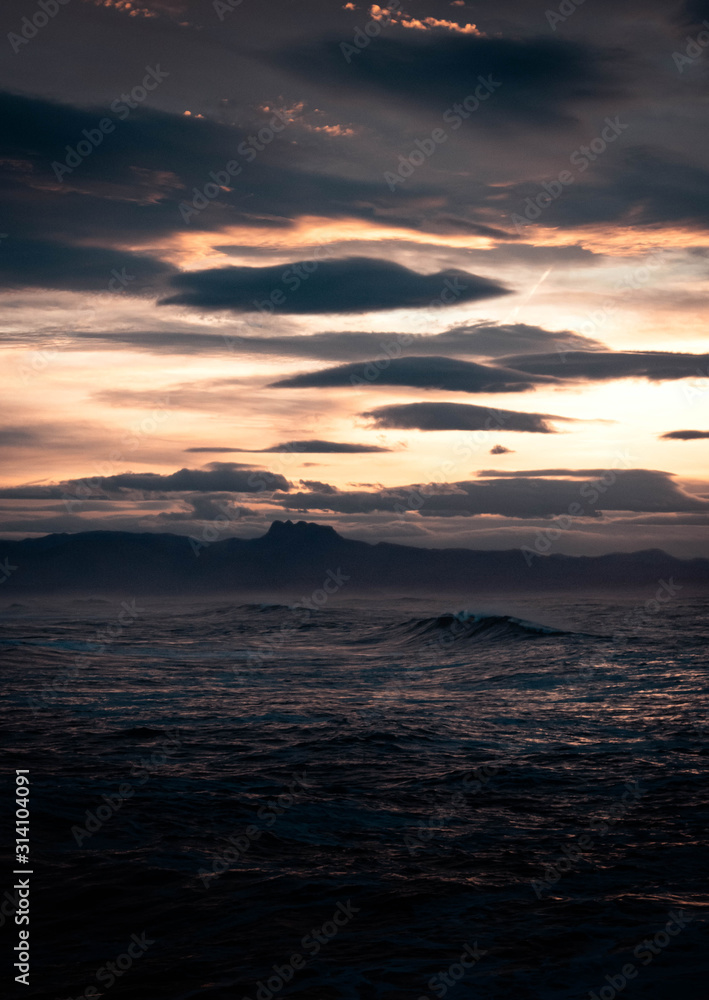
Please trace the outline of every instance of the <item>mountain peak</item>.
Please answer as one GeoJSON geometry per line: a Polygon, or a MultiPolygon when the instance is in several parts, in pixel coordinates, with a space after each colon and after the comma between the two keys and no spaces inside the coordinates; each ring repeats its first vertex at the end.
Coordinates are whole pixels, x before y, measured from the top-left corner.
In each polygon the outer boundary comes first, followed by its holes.
{"type": "Polygon", "coordinates": [[[265,537],[281,539],[305,539],[309,541],[322,540],[332,540],[341,538],[332,526],[303,521],[294,522],[290,520],[283,521],[273,520],[265,537]]]}

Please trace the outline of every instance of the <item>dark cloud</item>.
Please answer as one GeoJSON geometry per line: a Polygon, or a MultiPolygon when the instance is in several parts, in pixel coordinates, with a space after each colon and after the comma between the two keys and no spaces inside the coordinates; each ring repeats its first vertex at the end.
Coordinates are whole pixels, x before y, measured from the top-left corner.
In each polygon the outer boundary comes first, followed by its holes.
{"type": "Polygon", "coordinates": [[[344,454],[388,452],[392,449],[380,446],[351,443],[344,443],[314,440],[306,440],[304,441],[290,441],[262,450],[266,453],[277,453],[281,452],[302,453],[340,453],[344,454]]]}
{"type": "Polygon", "coordinates": [[[688,440],[705,439],[709,438],[709,431],[689,430],[677,430],[661,434],[659,439],[672,440],[688,440]]]}
{"type": "Polygon", "coordinates": [[[676,19],[681,25],[692,26],[701,26],[705,20],[709,19],[709,0],[682,0],[676,15],[676,19]]]}
{"type": "Polygon", "coordinates": [[[498,478],[449,484],[418,484],[374,492],[341,492],[331,496],[321,493],[294,493],[279,501],[285,509],[302,511],[319,510],[348,514],[390,511],[398,513],[417,512],[426,517],[466,517],[482,515],[498,515],[511,518],[546,518],[561,515],[577,518],[600,518],[603,511],[664,512],[700,512],[709,510],[709,501],[685,492],[664,472],[621,469],[584,482],[538,478],[498,478]]]}
{"type": "Polygon", "coordinates": [[[487,366],[471,362],[436,356],[419,357],[386,358],[359,364],[350,364],[289,377],[270,384],[274,388],[292,388],[379,385],[398,386],[476,393],[524,392],[533,389],[535,385],[551,382],[556,384],[559,380],[540,375],[533,376],[506,368],[487,366]]]}
{"type": "Polygon", "coordinates": [[[175,273],[175,268],[145,255],[93,246],[73,246],[66,243],[35,240],[12,239],[6,245],[0,257],[0,287],[7,289],[27,287],[66,290],[136,294],[164,281],[166,277],[175,273]]]}
{"type": "Polygon", "coordinates": [[[454,269],[425,276],[393,262],[365,257],[351,257],[346,259],[300,262],[291,269],[280,265],[260,268],[248,267],[228,267],[180,273],[172,279],[172,284],[182,291],[162,300],[160,304],[174,304],[235,311],[302,314],[325,313],[358,313],[407,307],[452,305],[510,294],[509,290],[495,281],[454,269]]]}
{"type": "Polygon", "coordinates": [[[384,406],[360,415],[372,419],[378,428],[415,429],[425,431],[458,430],[512,431],[549,434],[556,432],[548,421],[570,421],[570,418],[549,414],[525,413],[475,405],[441,402],[417,403],[384,406]]]}
{"type": "Polygon", "coordinates": [[[198,447],[185,449],[186,452],[233,452],[266,453],[337,453],[346,454],[388,452],[392,449],[373,445],[350,443],[334,442],[318,440],[303,440],[301,441],[290,441],[275,445],[269,448],[255,449],[221,448],[198,447]]]}
{"type": "MultiPolygon", "coordinates": [[[[477,474],[481,478],[492,477],[526,478],[532,477],[567,478],[577,478],[584,479],[597,478],[610,475],[613,470],[599,468],[595,469],[580,469],[576,470],[564,468],[558,469],[514,470],[480,470],[477,474]]],[[[661,475],[669,475],[671,474],[662,472],[661,475]]]]}
{"type": "Polygon", "coordinates": [[[564,353],[568,351],[602,351],[608,349],[601,342],[569,331],[549,331],[539,327],[521,323],[509,324],[479,323],[454,327],[435,337],[429,338],[431,342],[440,343],[448,353],[468,354],[498,358],[515,353],[545,353],[554,349],[564,353]]]}
{"type": "MultiPolygon", "coordinates": [[[[63,499],[67,496],[67,492],[62,486],[56,485],[47,486],[39,485],[25,485],[21,486],[9,487],[0,488],[0,498],[4,499],[21,500],[59,500],[63,499]]],[[[104,498],[98,497],[95,499],[102,499],[104,498]]]]}
{"type": "Polygon", "coordinates": [[[498,444],[491,449],[489,453],[493,455],[508,454],[514,453],[514,450],[510,449],[498,444]]]}
{"type": "MultiPolygon", "coordinates": [[[[496,240],[519,241],[511,215],[523,211],[526,197],[540,194],[538,165],[530,182],[525,171],[505,164],[507,186],[480,178],[471,186],[469,174],[455,169],[413,177],[404,189],[388,190],[376,156],[365,141],[356,145],[356,168],[345,169],[340,155],[334,157],[328,133],[316,134],[292,116],[283,135],[279,133],[254,162],[238,149],[254,151],[249,141],[274,115],[241,107],[238,123],[214,120],[223,112],[201,118],[138,107],[123,121],[107,106],[82,108],[2,91],[0,100],[3,134],[0,138],[0,213],[5,231],[34,245],[40,277],[45,283],[58,276],[51,262],[58,246],[107,249],[102,243],[135,247],[178,232],[215,231],[241,226],[288,230],[300,217],[353,218],[375,225],[398,226],[421,233],[482,235],[496,240]],[[58,183],[52,164],[63,164],[72,149],[108,117],[116,129],[58,183]],[[203,195],[230,162],[238,162],[242,172],[210,198],[203,195]],[[192,202],[200,199],[205,208],[192,212],[192,202]]],[[[380,59],[391,42],[428,100],[437,92],[424,84],[426,56],[433,57],[443,87],[455,103],[467,95],[450,74],[447,47],[459,48],[463,78],[475,80],[482,71],[466,47],[508,49],[505,82],[491,97],[497,113],[488,117],[498,127],[513,114],[530,123],[549,114],[563,118],[562,107],[579,107],[597,92],[598,80],[608,80],[603,55],[560,39],[519,40],[409,32],[403,39],[380,38],[347,66],[338,49],[334,54],[350,85],[367,59],[380,59]],[[518,74],[537,81],[528,87],[514,84],[518,74]],[[563,64],[566,86],[559,86],[557,68],[563,64]]],[[[693,161],[654,148],[619,149],[612,159],[594,164],[593,177],[579,177],[539,218],[537,225],[574,227],[632,219],[633,225],[656,225],[664,221],[709,224],[709,173],[693,161]]],[[[171,272],[158,262],[125,254],[117,269],[134,261],[137,278],[146,284],[171,272]]],[[[199,303],[216,309],[227,291],[202,278],[199,286],[180,286],[199,303]],[[217,304],[201,302],[200,295],[217,298],[217,304]]],[[[581,253],[578,247],[544,249],[545,254],[581,253]]],[[[68,287],[95,290],[79,276],[68,287]]],[[[396,83],[389,93],[406,90],[408,101],[416,91],[396,83]]],[[[540,248],[519,249],[522,257],[541,252],[540,248]]],[[[385,74],[398,73],[394,63],[382,67],[385,74]]],[[[286,301],[310,295],[304,288],[286,301]]],[[[447,106],[436,102],[438,118],[447,106]]]]}
{"type": "Polygon", "coordinates": [[[72,334],[82,349],[93,341],[102,349],[111,344],[128,344],[138,350],[154,353],[185,354],[251,354],[346,361],[361,360],[381,354],[385,357],[405,352],[409,355],[445,355],[496,357],[516,353],[546,353],[552,350],[605,350],[605,344],[569,331],[548,331],[540,327],[524,324],[500,324],[482,321],[450,328],[439,334],[377,333],[350,331],[346,334],[331,332],[297,335],[264,336],[173,331],[118,331],[109,333],[77,332],[72,334]]]}
{"type": "Polygon", "coordinates": [[[709,370],[709,354],[700,355],[663,352],[650,352],[572,351],[563,353],[517,356],[506,356],[498,360],[506,366],[537,376],[543,375],[576,380],[599,381],[628,378],[643,378],[653,381],[681,379],[706,375],[709,370]]]}
{"type": "Polygon", "coordinates": [[[300,217],[356,218],[389,226],[400,224],[420,231],[472,233],[503,240],[519,238],[491,224],[489,218],[476,220],[452,197],[421,200],[419,190],[390,192],[377,170],[355,178],[349,170],[339,177],[327,153],[331,139],[308,130],[292,116],[285,115],[286,127],[258,151],[251,140],[273,120],[280,129],[284,120],[275,118],[273,106],[269,112],[240,107],[239,122],[214,120],[224,113],[200,117],[168,113],[143,105],[122,116],[108,106],[80,107],[4,91],[0,93],[0,117],[4,123],[0,142],[0,211],[5,232],[36,242],[55,244],[97,246],[102,241],[124,245],[138,245],[175,232],[214,231],[240,226],[287,229],[300,217]],[[76,163],[76,148],[108,118],[115,128],[76,163]],[[239,173],[214,190],[228,163],[239,165],[239,173]],[[69,172],[62,171],[68,160],[74,163],[69,172]],[[194,211],[193,201],[204,207],[194,211]],[[308,142],[294,142],[296,135],[308,142]]]}
{"type": "Polygon", "coordinates": [[[318,481],[300,480],[300,485],[304,486],[307,489],[322,494],[327,494],[332,495],[340,492],[336,487],[329,484],[318,481]]]}
{"type": "Polygon", "coordinates": [[[139,491],[151,493],[182,492],[206,492],[255,493],[274,490],[288,491],[291,485],[284,476],[261,470],[247,469],[236,463],[212,462],[203,469],[182,469],[170,474],[128,472],[110,476],[100,476],[84,479],[72,479],[48,486],[33,486],[11,487],[0,490],[0,497],[26,499],[56,499],[113,496],[120,491],[139,491]]]}
{"type": "Polygon", "coordinates": [[[213,521],[219,519],[220,523],[225,521],[236,522],[244,518],[259,516],[254,510],[237,504],[228,493],[214,493],[216,494],[194,495],[183,499],[184,510],[179,511],[165,512],[159,513],[156,517],[157,522],[186,521],[194,520],[207,521],[213,521]]]}
{"type": "Polygon", "coordinates": [[[0,428],[0,447],[21,447],[38,443],[40,439],[39,435],[33,430],[22,427],[6,426],[0,428]]]}
{"type": "Polygon", "coordinates": [[[94,481],[101,490],[112,492],[119,490],[136,490],[152,492],[196,491],[207,492],[233,492],[256,493],[266,490],[288,490],[290,485],[284,476],[264,471],[248,470],[236,467],[231,463],[212,462],[204,469],[194,470],[185,468],[168,475],[152,473],[124,473],[107,477],[98,477],[94,481]]]}
{"type": "MultiPolygon", "coordinates": [[[[665,152],[660,146],[635,146],[628,148],[616,147],[608,158],[593,164],[592,178],[577,177],[534,221],[535,225],[572,230],[590,225],[625,224],[635,227],[654,227],[669,223],[684,225],[693,230],[705,230],[709,224],[709,170],[674,153],[665,152]]],[[[529,208],[527,197],[537,198],[542,190],[538,183],[531,181],[508,187],[504,206],[510,214],[515,213],[524,221],[524,214],[529,208]]],[[[576,170],[580,170],[579,164],[585,162],[590,176],[591,160],[584,155],[570,164],[576,170]]],[[[631,117],[624,114],[618,124],[630,129],[631,117]]],[[[618,142],[627,142],[622,132],[618,142]]],[[[491,187],[487,197],[495,194],[491,187]]]]}
{"type": "Polygon", "coordinates": [[[384,30],[381,36],[346,59],[341,47],[342,39],[319,39],[278,52],[278,61],[303,78],[346,91],[362,91],[382,95],[388,104],[397,102],[438,112],[474,93],[482,78],[490,78],[500,86],[492,92],[489,107],[482,103],[475,122],[484,122],[486,112],[498,128],[504,121],[527,127],[558,126],[573,119],[578,104],[620,96],[619,67],[629,54],[597,49],[583,43],[547,37],[525,38],[486,37],[442,31],[413,31],[397,27],[384,30]]]}

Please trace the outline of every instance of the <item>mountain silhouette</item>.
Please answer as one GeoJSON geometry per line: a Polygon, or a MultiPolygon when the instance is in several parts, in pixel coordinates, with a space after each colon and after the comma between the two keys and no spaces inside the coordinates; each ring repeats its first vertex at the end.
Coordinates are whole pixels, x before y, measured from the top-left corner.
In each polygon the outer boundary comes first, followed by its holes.
{"type": "Polygon", "coordinates": [[[375,544],[344,538],[331,527],[306,522],[274,521],[265,535],[250,539],[230,538],[210,543],[174,534],[97,531],[0,542],[0,561],[6,566],[5,595],[33,592],[43,594],[118,592],[122,594],[204,594],[222,592],[287,592],[305,594],[336,578],[341,582],[328,584],[327,593],[337,589],[341,596],[385,591],[400,594],[502,591],[517,592],[575,589],[601,591],[609,589],[658,587],[663,579],[685,589],[709,586],[709,559],[680,560],[658,549],[596,556],[538,555],[516,550],[431,549],[380,542],[375,544]]]}

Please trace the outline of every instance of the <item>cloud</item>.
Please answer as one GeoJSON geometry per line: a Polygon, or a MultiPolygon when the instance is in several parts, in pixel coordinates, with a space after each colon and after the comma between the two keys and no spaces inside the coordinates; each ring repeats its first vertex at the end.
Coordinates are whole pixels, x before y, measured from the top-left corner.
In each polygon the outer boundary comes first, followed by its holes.
{"type": "Polygon", "coordinates": [[[144,473],[128,472],[110,476],[101,476],[84,479],[70,479],[58,484],[34,486],[9,487],[0,490],[0,497],[24,499],[56,499],[113,496],[120,491],[130,490],[152,493],[179,492],[218,492],[255,493],[272,490],[288,491],[291,485],[284,476],[261,470],[247,469],[236,463],[212,462],[202,469],[181,469],[172,474],[144,473]]]}
{"type": "Polygon", "coordinates": [[[449,269],[436,274],[422,275],[399,264],[367,257],[352,257],[343,259],[299,262],[291,268],[280,265],[260,268],[250,267],[230,267],[184,272],[175,276],[171,283],[181,291],[162,300],[160,304],[173,304],[220,310],[290,314],[353,313],[416,307],[452,305],[506,295],[510,291],[497,282],[456,269],[449,269]]]}
{"type": "Polygon", "coordinates": [[[571,351],[566,353],[506,356],[496,360],[507,366],[537,376],[543,375],[575,380],[596,381],[630,378],[643,378],[653,381],[671,380],[705,376],[709,369],[709,354],[691,354],[660,352],[571,351]]]}
{"type": "Polygon", "coordinates": [[[550,414],[525,413],[475,405],[441,402],[417,403],[383,406],[360,415],[373,420],[376,427],[384,429],[416,429],[424,431],[459,430],[512,431],[548,434],[556,432],[548,421],[569,421],[573,419],[550,414]]]}
{"type": "Polygon", "coordinates": [[[709,0],[682,0],[676,15],[676,19],[681,25],[685,25],[693,27],[699,27],[703,25],[704,20],[709,19],[709,0]]]}
{"type": "Polygon", "coordinates": [[[250,508],[238,505],[228,493],[216,493],[186,497],[182,501],[184,510],[169,512],[162,512],[156,515],[156,521],[160,522],[183,521],[197,520],[202,521],[213,521],[218,519],[220,523],[226,521],[235,522],[244,519],[261,515],[250,508]]]}
{"type": "Polygon", "coordinates": [[[196,447],[185,449],[186,452],[223,452],[278,453],[286,452],[291,453],[337,453],[346,454],[388,452],[392,449],[379,446],[363,444],[334,442],[318,440],[287,441],[268,448],[252,449],[196,447]]]}
{"type": "Polygon", "coordinates": [[[0,447],[23,447],[27,445],[38,444],[40,437],[37,432],[25,427],[5,426],[0,428],[0,447]]]}
{"type": "MultiPolygon", "coordinates": [[[[481,478],[494,477],[525,478],[531,477],[560,478],[576,478],[585,479],[598,478],[611,475],[612,470],[598,468],[594,469],[576,469],[560,468],[558,469],[511,470],[479,470],[477,474],[481,478]]],[[[672,475],[661,471],[660,475],[667,476],[672,475]]]]}
{"type": "MultiPolygon", "coordinates": [[[[0,118],[4,123],[0,144],[0,216],[11,241],[21,233],[21,242],[48,245],[36,248],[38,260],[29,275],[38,270],[43,281],[61,277],[51,263],[59,245],[74,247],[78,266],[83,262],[92,276],[91,249],[102,241],[121,246],[156,245],[155,238],[198,231],[216,231],[239,226],[287,230],[297,218],[308,217],[361,219],[370,224],[397,225],[435,232],[462,232],[502,239],[518,239],[484,219],[476,220],[451,197],[421,200],[418,191],[392,193],[370,169],[357,178],[348,170],[340,177],[332,167],[329,153],[333,142],[342,142],[324,132],[314,133],[293,118],[286,117],[289,142],[280,134],[257,152],[250,140],[274,119],[273,110],[255,112],[253,105],[239,107],[239,124],[159,111],[146,105],[136,108],[122,121],[109,106],[83,107],[0,90],[0,118]],[[58,182],[53,164],[63,165],[72,149],[108,117],[116,127],[97,147],[58,182]],[[224,184],[210,202],[203,193],[231,161],[242,167],[232,186],[224,184]],[[198,194],[208,205],[185,220],[180,209],[190,209],[198,194]]],[[[134,261],[127,251],[117,268],[134,261]]]]}
{"type": "Polygon", "coordinates": [[[345,361],[361,360],[381,354],[386,357],[405,348],[408,355],[451,355],[495,358],[513,353],[547,353],[553,350],[565,351],[578,350],[596,351],[606,349],[602,343],[569,331],[548,331],[540,327],[524,324],[497,324],[488,320],[449,328],[439,334],[379,333],[348,331],[346,336],[338,332],[327,332],[304,335],[248,336],[185,331],[159,331],[71,332],[80,350],[94,342],[103,350],[108,345],[125,343],[138,350],[151,352],[189,355],[214,354],[250,354],[345,361]]]}
{"type": "Polygon", "coordinates": [[[380,446],[361,444],[332,442],[316,440],[286,442],[263,450],[266,453],[290,452],[295,453],[340,453],[344,454],[388,452],[392,449],[380,446]]]}
{"type": "Polygon", "coordinates": [[[11,289],[26,287],[79,291],[139,293],[175,273],[175,268],[148,256],[127,251],[107,249],[99,246],[73,246],[65,242],[13,239],[0,253],[0,288],[11,289]]]}
{"type": "Polygon", "coordinates": [[[659,438],[661,440],[685,440],[708,439],[709,437],[709,431],[691,430],[677,430],[662,434],[659,438]]]}
{"type": "Polygon", "coordinates": [[[110,492],[127,489],[154,492],[192,491],[211,492],[215,491],[232,492],[257,493],[263,490],[288,490],[290,485],[284,476],[264,471],[246,470],[230,463],[212,462],[204,469],[195,470],[184,468],[174,473],[167,475],[152,473],[124,473],[106,477],[98,477],[95,481],[100,489],[110,492]]]}
{"type": "Polygon", "coordinates": [[[408,386],[418,388],[475,393],[521,392],[532,390],[535,385],[549,382],[558,383],[558,379],[537,375],[532,376],[506,368],[493,367],[445,357],[420,357],[387,358],[358,364],[350,364],[292,376],[270,384],[271,388],[291,388],[380,385],[408,386]]]}
{"type": "Polygon", "coordinates": [[[323,494],[334,494],[339,493],[339,490],[335,487],[329,484],[318,481],[300,480],[300,484],[309,490],[323,494]]]}
{"type": "MultiPolygon", "coordinates": [[[[709,170],[690,159],[689,163],[676,154],[664,153],[654,146],[638,145],[623,150],[619,147],[616,154],[594,165],[593,179],[571,184],[539,217],[534,224],[560,230],[589,226],[600,227],[612,224],[654,228],[669,222],[704,232],[709,224],[709,170]]],[[[510,213],[523,213],[528,209],[527,196],[538,196],[539,185],[522,182],[506,189],[506,207],[510,213]]],[[[632,119],[630,114],[618,122],[629,129],[632,119]]],[[[591,161],[584,155],[583,161],[577,158],[573,166],[591,161]]]]}
{"type": "Polygon", "coordinates": [[[397,102],[438,112],[474,93],[482,78],[493,77],[501,86],[494,94],[494,112],[490,116],[498,127],[505,119],[528,128],[561,124],[574,120],[570,107],[620,96],[618,66],[619,50],[601,50],[578,42],[544,37],[528,38],[483,37],[442,31],[408,32],[395,27],[346,61],[341,48],[341,39],[320,39],[279,51],[276,61],[301,77],[341,90],[384,94],[388,103],[397,102]]]}
{"type": "Polygon", "coordinates": [[[378,5],[374,5],[369,8],[373,21],[379,21],[388,24],[393,21],[405,28],[423,31],[441,28],[463,34],[471,34],[482,36],[482,32],[474,25],[470,23],[462,25],[457,22],[433,17],[426,17],[419,19],[410,17],[403,12],[382,7],[378,5]]]}
{"type": "Polygon", "coordinates": [[[397,513],[416,512],[425,517],[469,517],[483,515],[498,515],[509,518],[548,518],[564,514],[572,519],[600,519],[603,511],[625,511],[664,513],[709,511],[709,501],[688,493],[675,483],[668,473],[637,469],[605,472],[605,478],[593,478],[584,482],[541,478],[494,478],[445,484],[417,484],[372,492],[340,492],[333,495],[320,492],[291,494],[278,501],[285,509],[303,511],[318,510],[349,514],[388,511],[397,513]]]}
{"type": "Polygon", "coordinates": [[[570,331],[549,331],[539,327],[521,323],[511,324],[496,324],[485,321],[451,328],[439,335],[427,339],[445,347],[447,353],[462,353],[489,357],[498,359],[513,353],[547,353],[554,349],[564,353],[568,351],[602,351],[608,349],[601,342],[570,331]]]}
{"type": "Polygon", "coordinates": [[[514,450],[510,449],[498,444],[491,449],[489,453],[493,455],[508,454],[514,453],[514,450]]]}

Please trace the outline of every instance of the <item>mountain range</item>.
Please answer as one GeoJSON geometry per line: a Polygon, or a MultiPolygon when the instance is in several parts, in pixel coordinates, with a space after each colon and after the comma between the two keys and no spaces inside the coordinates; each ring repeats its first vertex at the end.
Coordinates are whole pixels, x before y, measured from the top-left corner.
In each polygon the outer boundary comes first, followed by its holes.
{"type": "Polygon", "coordinates": [[[277,593],[304,596],[323,589],[326,594],[427,593],[561,591],[569,589],[594,591],[646,589],[649,597],[663,581],[676,588],[706,588],[709,584],[709,559],[680,560],[658,549],[596,556],[540,555],[517,549],[498,551],[423,548],[381,542],[373,544],[343,537],[330,527],[306,522],[274,521],[265,535],[251,539],[231,538],[209,543],[174,534],[101,531],[46,536],[0,543],[0,563],[4,568],[4,595],[31,593],[42,594],[101,593],[142,594],[277,593]]]}

